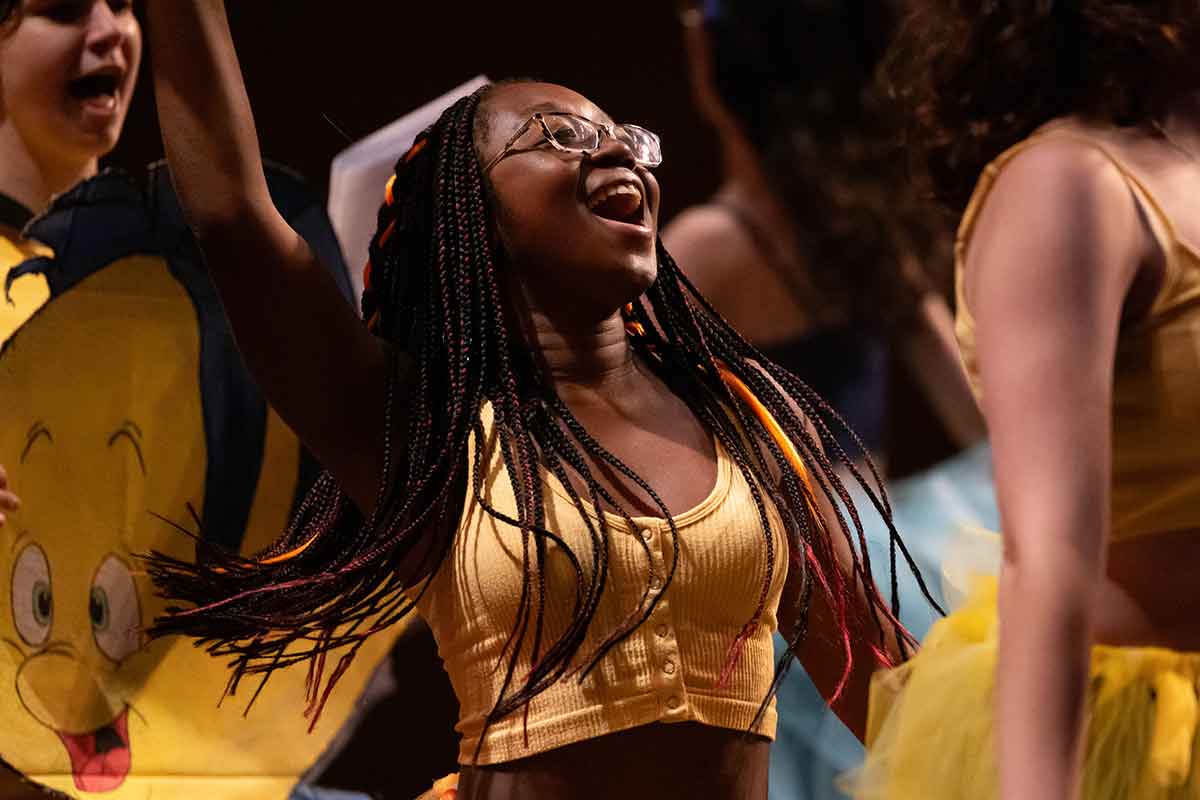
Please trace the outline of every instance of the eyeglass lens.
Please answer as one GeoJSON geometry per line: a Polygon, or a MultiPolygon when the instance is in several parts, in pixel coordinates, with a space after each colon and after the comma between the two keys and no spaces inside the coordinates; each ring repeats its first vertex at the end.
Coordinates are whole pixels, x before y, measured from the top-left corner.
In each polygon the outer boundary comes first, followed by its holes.
{"type": "MultiPolygon", "coordinates": [[[[583,118],[565,115],[545,115],[543,120],[555,143],[565,149],[582,152],[594,150],[600,146],[602,135],[601,129],[593,123],[583,118]]],[[[656,136],[650,132],[637,126],[627,125],[616,125],[613,129],[614,137],[629,148],[638,162],[650,166],[661,164],[661,149],[656,136]]]]}

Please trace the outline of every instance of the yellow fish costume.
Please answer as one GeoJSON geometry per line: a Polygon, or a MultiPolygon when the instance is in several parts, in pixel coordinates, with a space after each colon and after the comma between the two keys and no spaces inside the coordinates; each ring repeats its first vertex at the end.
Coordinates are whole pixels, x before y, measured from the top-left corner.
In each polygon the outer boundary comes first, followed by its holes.
{"type": "MultiPolygon", "coordinates": [[[[194,558],[197,544],[186,532],[246,554],[261,550],[283,531],[292,508],[317,471],[294,435],[261,398],[241,363],[215,292],[173,198],[166,169],[153,168],[148,193],[118,173],[105,173],[72,189],[36,220],[9,200],[0,203],[0,456],[24,505],[0,531],[0,687],[0,751],[0,759],[38,783],[78,798],[219,798],[223,800],[285,798],[352,712],[359,691],[400,631],[399,626],[367,643],[310,735],[303,716],[307,673],[303,668],[280,670],[247,711],[248,692],[220,702],[230,676],[228,666],[182,638],[148,641],[141,630],[164,611],[137,557],[153,550],[179,558],[194,558]]],[[[277,206],[329,265],[342,262],[324,213],[292,175],[271,168],[270,183],[277,206]]]]}

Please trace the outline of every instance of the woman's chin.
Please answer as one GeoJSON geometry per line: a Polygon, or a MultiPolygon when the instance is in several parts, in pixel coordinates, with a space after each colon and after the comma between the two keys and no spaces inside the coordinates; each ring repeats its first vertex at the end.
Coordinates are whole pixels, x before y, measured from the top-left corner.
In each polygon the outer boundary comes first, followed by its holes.
{"type": "Polygon", "coordinates": [[[635,302],[644,295],[654,283],[657,277],[657,269],[655,264],[648,267],[629,267],[621,272],[619,279],[615,276],[609,285],[616,290],[612,295],[612,302],[614,309],[621,309],[630,303],[635,302]]]}
{"type": "Polygon", "coordinates": [[[61,149],[73,153],[88,160],[101,158],[111,152],[116,146],[122,132],[124,121],[124,114],[116,114],[107,116],[98,114],[74,119],[71,125],[60,128],[58,134],[65,140],[61,149]]]}
{"type": "Polygon", "coordinates": [[[627,284],[639,295],[648,289],[656,281],[658,274],[658,265],[656,253],[652,251],[648,253],[629,254],[619,266],[623,283],[627,284]]]}

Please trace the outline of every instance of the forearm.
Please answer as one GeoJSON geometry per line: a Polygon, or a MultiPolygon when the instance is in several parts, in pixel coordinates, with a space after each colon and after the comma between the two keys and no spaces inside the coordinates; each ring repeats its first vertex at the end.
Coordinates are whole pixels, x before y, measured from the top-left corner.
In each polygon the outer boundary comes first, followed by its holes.
{"type": "MultiPolygon", "coordinates": [[[[875,585],[865,586],[859,581],[846,599],[845,630],[834,600],[829,597],[809,564],[808,571],[814,581],[808,619],[808,635],[798,656],[810,678],[822,696],[831,701],[831,709],[860,741],[864,739],[867,728],[869,692],[874,673],[886,665],[879,656],[884,654],[890,663],[899,664],[902,658],[896,628],[885,615],[886,604],[875,585]],[[876,606],[873,612],[868,590],[882,607],[876,606]],[[848,657],[851,669],[846,673],[848,657]],[[840,695],[833,699],[840,686],[840,695]]],[[[847,581],[852,580],[853,568],[849,545],[836,546],[835,562],[824,569],[840,570],[847,581]]],[[[784,597],[795,597],[802,589],[801,582],[790,573],[784,597]]],[[[781,622],[781,633],[789,639],[795,628],[785,620],[781,622]]],[[[835,521],[832,531],[834,538],[841,535],[835,521]]],[[[826,571],[826,580],[832,582],[834,575],[826,571]]]]}
{"type": "Polygon", "coordinates": [[[164,144],[179,198],[188,219],[203,241],[211,230],[215,235],[228,225],[253,224],[248,216],[275,211],[269,199],[253,117],[228,26],[223,0],[150,0],[146,8],[157,105],[164,144]]]}
{"type": "MultiPolygon", "coordinates": [[[[899,661],[898,631],[879,606],[883,602],[875,585],[869,581],[864,582],[854,564],[863,558],[843,532],[836,512],[820,481],[814,477],[810,480],[815,505],[808,508],[823,524],[829,538],[823,542],[819,539],[812,543],[815,564],[808,560],[806,543],[789,540],[789,569],[780,603],[780,633],[790,641],[799,622],[793,613],[808,581],[810,588],[805,641],[796,655],[824,698],[832,701],[840,688],[841,693],[831,705],[833,711],[861,741],[865,737],[870,684],[873,675],[881,666],[880,651],[894,663],[899,661]],[[846,605],[844,615],[839,605],[844,596],[846,605]],[[852,668],[846,675],[847,657],[852,668]]],[[[819,434],[811,420],[804,419],[813,454],[822,454],[819,434]]],[[[792,402],[792,411],[803,418],[802,411],[792,402]]]]}
{"type": "Polygon", "coordinates": [[[328,270],[317,262],[306,242],[289,228],[284,232],[251,228],[237,235],[220,236],[203,244],[205,260],[222,299],[243,359],[267,398],[365,514],[373,507],[381,466],[388,355],[382,341],[370,335],[341,294],[328,270]]]}
{"type": "Polygon", "coordinates": [[[1092,623],[1091,586],[1095,585],[1082,570],[1069,570],[1055,576],[1050,570],[1009,563],[1002,574],[1000,604],[1000,642],[997,668],[996,731],[1002,800],[1068,800],[1078,797],[1084,714],[1092,623]]]}
{"type": "MultiPolygon", "coordinates": [[[[872,644],[879,641],[879,630],[861,608],[851,612],[849,623],[851,670],[841,688],[841,693],[835,701],[832,696],[845,676],[846,659],[844,642],[832,639],[830,633],[838,630],[837,617],[825,598],[814,597],[811,623],[812,637],[799,657],[818,691],[831,702],[830,707],[834,713],[860,741],[865,740],[869,708],[869,693],[873,675],[883,666],[872,644]]],[[[887,622],[883,621],[885,644],[881,649],[898,662],[898,650],[894,635],[887,622]]]]}
{"type": "Polygon", "coordinates": [[[158,107],[165,147],[179,199],[200,244],[245,361],[269,401],[363,510],[369,511],[375,497],[382,460],[384,398],[389,358],[381,342],[369,334],[308,245],[276,211],[268,191],[251,112],[221,0],[152,0],[147,4],[158,107]]]}

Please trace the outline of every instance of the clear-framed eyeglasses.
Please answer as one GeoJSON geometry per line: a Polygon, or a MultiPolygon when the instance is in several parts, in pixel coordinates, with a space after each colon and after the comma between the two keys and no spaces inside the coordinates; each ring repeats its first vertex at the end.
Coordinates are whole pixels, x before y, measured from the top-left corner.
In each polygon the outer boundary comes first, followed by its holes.
{"type": "Polygon", "coordinates": [[[636,125],[626,124],[609,125],[593,121],[571,112],[539,112],[532,115],[507,142],[500,152],[483,169],[486,174],[500,161],[510,155],[538,149],[547,143],[557,150],[570,153],[589,154],[599,149],[605,135],[628,146],[637,165],[647,168],[654,168],[662,163],[661,141],[655,133],[636,125]],[[541,134],[542,141],[535,146],[518,148],[517,143],[532,127],[541,134]]]}

